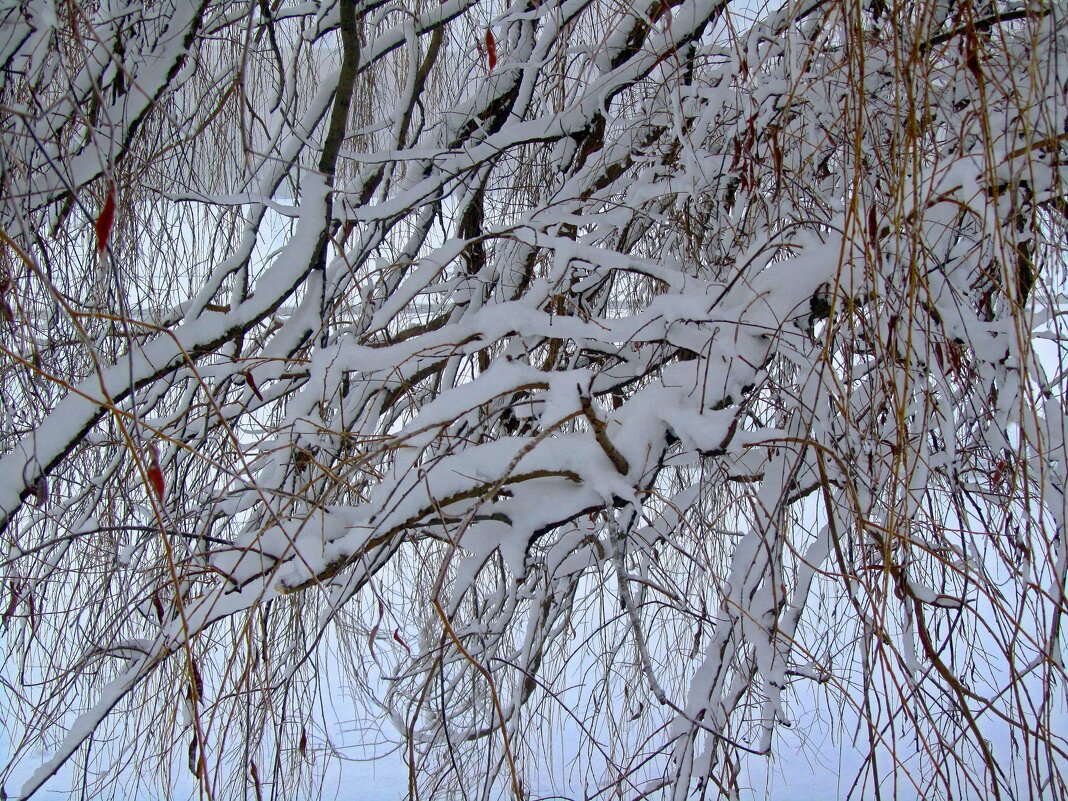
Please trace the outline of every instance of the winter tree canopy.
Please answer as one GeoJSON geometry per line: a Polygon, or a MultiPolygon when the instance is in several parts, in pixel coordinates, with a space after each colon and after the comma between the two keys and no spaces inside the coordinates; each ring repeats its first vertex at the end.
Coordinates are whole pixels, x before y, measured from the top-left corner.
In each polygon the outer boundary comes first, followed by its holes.
{"type": "Polygon", "coordinates": [[[3,791],[8,799],[63,789],[91,797],[315,798],[329,766],[359,754],[403,759],[408,779],[385,792],[417,798],[763,798],[749,777],[821,725],[831,746],[861,755],[841,779],[841,798],[1016,799],[1065,798],[1066,451],[1068,192],[1068,11],[1051,0],[648,0],[295,0],[54,3],[0,3],[0,578],[3,791]]]}

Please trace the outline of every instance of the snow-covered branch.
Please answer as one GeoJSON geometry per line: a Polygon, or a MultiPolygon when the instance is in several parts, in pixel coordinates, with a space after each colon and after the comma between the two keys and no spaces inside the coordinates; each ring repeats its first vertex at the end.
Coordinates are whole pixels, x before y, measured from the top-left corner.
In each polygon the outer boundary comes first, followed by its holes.
{"type": "Polygon", "coordinates": [[[317,756],[386,741],[405,754],[412,796],[529,795],[734,798],[808,726],[850,753],[852,794],[953,798],[1053,797],[1066,791],[1062,631],[1066,603],[1065,304],[1068,38],[1058,6],[1004,2],[788,2],[772,10],[730,0],[677,0],[608,4],[577,0],[203,3],[22,4],[0,12],[0,181],[0,512],[2,592],[5,798],[67,783],[119,796],[153,772],[169,777],[180,761],[208,797],[308,796],[327,767],[317,756]],[[331,714],[367,724],[352,743],[331,714]],[[567,770],[547,765],[545,754],[563,747],[567,770]]]}

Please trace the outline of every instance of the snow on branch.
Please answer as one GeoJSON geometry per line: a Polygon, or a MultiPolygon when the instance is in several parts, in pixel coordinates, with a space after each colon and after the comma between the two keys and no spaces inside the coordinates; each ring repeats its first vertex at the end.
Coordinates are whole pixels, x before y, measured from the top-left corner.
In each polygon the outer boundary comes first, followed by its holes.
{"type": "Polygon", "coordinates": [[[161,797],[189,786],[212,798],[316,796],[325,776],[351,776],[352,757],[403,761],[412,797],[494,796],[759,797],[775,764],[793,764],[805,738],[828,742],[854,797],[1000,798],[1065,796],[1068,752],[1064,739],[1065,465],[1068,38],[1056,5],[1004,1],[786,2],[772,11],[732,0],[663,0],[609,4],[581,0],[205,3],[22,4],[0,11],[0,372],[0,625],[3,631],[0,798],[62,790],[120,798],[165,776],[161,797]]]}

